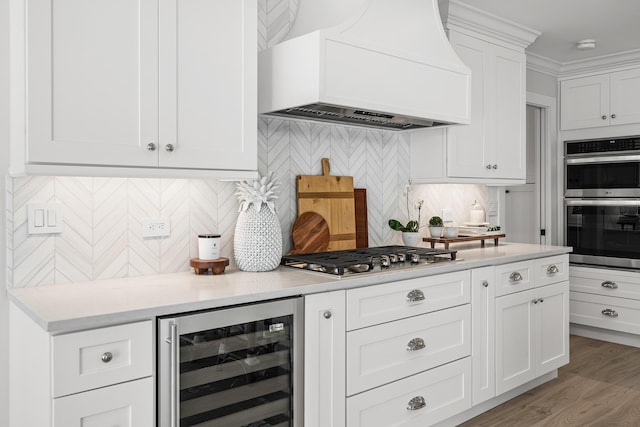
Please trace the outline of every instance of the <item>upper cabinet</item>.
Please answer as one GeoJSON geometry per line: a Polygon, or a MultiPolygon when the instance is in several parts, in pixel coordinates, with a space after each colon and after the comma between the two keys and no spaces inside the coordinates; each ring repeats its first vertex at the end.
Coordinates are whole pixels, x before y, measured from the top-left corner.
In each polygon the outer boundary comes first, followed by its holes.
{"type": "Polygon", "coordinates": [[[211,0],[207,1],[145,0],[134,2],[119,0],[61,0],[54,2],[47,0],[13,0],[20,10],[13,12],[26,27],[13,29],[12,58],[20,63],[12,68],[12,107],[22,107],[25,116],[14,115],[12,172],[78,174],[84,165],[108,175],[125,173],[158,175],[247,176],[257,169],[257,6],[255,0],[211,0]]]}
{"type": "Polygon", "coordinates": [[[450,6],[447,26],[451,43],[455,51],[472,72],[471,105],[471,125],[452,126],[446,129],[431,129],[411,132],[411,175],[416,182],[453,182],[524,183],[526,176],[526,57],[524,50],[540,33],[507,23],[478,10],[452,0],[450,6]]]}
{"type": "Polygon", "coordinates": [[[561,130],[569,130],[610,126],[636,123],[640,123],[640,68],[633,69],[564,80],[560,82],[561,110],[561,130]]]}

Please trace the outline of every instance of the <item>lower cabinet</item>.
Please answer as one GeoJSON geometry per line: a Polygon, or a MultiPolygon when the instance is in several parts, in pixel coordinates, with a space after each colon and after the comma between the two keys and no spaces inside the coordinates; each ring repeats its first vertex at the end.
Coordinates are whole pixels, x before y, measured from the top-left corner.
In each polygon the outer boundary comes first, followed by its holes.
{"type": "Polygon", "coordinates": [[[155,393],[153,379],[147,378],[67,396],[55,399],[53,403],[54,426],[69,427],[83,427],[87,426],[96,427],[123,427],[154,426],[154,399],[155,393]]]}
{"type": "Polygon", "coordinates": [[[304,427],[345,427],[345,395],[346,391],[345,368],[345,339],[346,335],[345,306],[345,291],[336,291],[326,293],[309,295],[305,297],[304,352],[305,356],[304,373],[304,427]]]}
{"type": "Polygon", "coordinates": [[[569,283],[564,282],[506,295],[496,299],[496,393],[501,394],[566,364],[569,360],[568,330],[569,326],[569,306],[568,301],[569,283]]]}
{"type": "Polygon", "coordinates": [[[437,423],[465,410],[471,408],[471,358],[467,357],[441,366],[357,395],[347,399],[347,427],[375,427],[402,426],[424,427],[437,423]]]}

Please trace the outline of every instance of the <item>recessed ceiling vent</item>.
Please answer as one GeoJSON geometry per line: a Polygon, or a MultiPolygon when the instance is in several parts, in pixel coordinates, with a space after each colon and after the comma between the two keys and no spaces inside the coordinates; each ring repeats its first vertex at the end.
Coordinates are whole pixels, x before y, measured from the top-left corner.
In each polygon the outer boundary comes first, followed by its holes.
{"type": "Polygon", "coordinates": [[[442,125],[468,124],[470,120],[470,72],[454,52],[445,35],[436,0],[300,0],[297,15],[286,40],[259,54],[259,113],[397,130],[405,130],[442,125]]]}

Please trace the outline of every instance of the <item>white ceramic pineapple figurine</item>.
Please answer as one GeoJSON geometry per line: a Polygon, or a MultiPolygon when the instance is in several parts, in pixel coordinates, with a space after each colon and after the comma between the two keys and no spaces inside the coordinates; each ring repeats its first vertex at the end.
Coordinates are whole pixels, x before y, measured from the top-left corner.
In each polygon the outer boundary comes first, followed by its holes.
{"type": "Polygon", "coordinates": [[[268,175],[252,181],[242,181],[237,183],[236,195],[240,203],[239,213],[234,236],[234,257],[238,268],[244,271],[269,271],[275,269],[280,263],[282,252],[282,237],[280,224],[275,207],[276,192],[279,187],[279,183],[272,172],[268,175]]]}

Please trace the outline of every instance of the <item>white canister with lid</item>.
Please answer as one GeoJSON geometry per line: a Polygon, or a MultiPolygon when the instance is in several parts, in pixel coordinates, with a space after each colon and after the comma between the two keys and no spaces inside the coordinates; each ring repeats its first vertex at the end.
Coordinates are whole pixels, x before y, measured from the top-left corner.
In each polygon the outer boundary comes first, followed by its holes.
{"type": "Polygon", "coordinates": [[[477,225],[484,224],[486,220],[485,211],[483,207],[479,204],[477,200],[475,200],[472,206],[470,213],[470,223],[477,225]]]}
{"type": "Polygon", "coordinates": [[[220,258],[219,245],[220,247],[220,235],[216,234],[198,234],[198,258],[201,260],[215,260],[220,258]]]}

